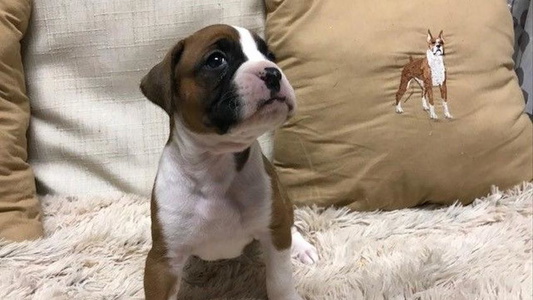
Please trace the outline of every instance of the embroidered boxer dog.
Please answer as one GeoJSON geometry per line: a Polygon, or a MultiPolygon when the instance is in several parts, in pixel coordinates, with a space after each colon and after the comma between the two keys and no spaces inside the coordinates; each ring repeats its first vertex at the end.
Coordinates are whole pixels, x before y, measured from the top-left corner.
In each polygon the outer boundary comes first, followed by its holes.
{"type": "Polygon", "coordinates": [[[259,240],[263,250],[266,268],[266,285],[269,299],[301,299],[293,285],[291,266],[291,244],[293,254],[306,263],[314,263],[318,258],[316,250],[294,229],[292,206],[277,177],[273,167],[261,152],[257,139],[260,135],[279,126],[294,114],[296,107],[294,91],[282,71],[273,61],[273,56],[262,39],[245,29],[223,25],[214,25],[205,28],[178,42],[161,61],[142,79],[141,90],[147,98],[165,110],[170,115],[170,135],[161,157],[152,195],[151,210],[153,244],[146,261],[144,283],[146,299],[176,299],[182,275],[182,269],[188,258],[194,255],[206,261],[238,257],[245,246],[254,240],[259,240]]]}
{"type": "Polygon", "coordinates": [[[428,47],[425,58],[413,60],[410,56],[410,62],[404,66],[402,71],[400,85],[396,95],[396,113],[404,113],[400,101],[410,84],[412,80],[416,81],[422,89],[422,106],[425,111],[429,111],[429,115],[432,120],[438,118],[435,112],[434,103],[433,87],[439,87],[443,103],[445,117],[449,119],[453,118],[449,111],[447,103],[446,69],[445,69],[443,57],[445,53],[444,44],[443,31],[440,32],[438,37],[434,38],[428,29],[427,43],[428,47]]]}

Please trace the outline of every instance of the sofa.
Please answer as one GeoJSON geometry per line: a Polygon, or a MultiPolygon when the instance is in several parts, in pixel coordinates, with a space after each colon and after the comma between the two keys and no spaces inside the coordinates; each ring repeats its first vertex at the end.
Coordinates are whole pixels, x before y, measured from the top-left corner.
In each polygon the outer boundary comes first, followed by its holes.
{"type": "MultiPolygon", "coordinates": [[[[286,44],[288,38],[309,37],[311,32],[291,32],[286,28],[303,28],[306,23],[320,22],[302,12],[302,18],[291,13],[300,11],[302,3],[270,0],[222,1],[55,0],[7,1],[0,5],[0,29],[10,33],[0,37],[0,138],[0,256],[0,299],[134,299],[142,297],[142,263],[150,242],[148,202],[159,156],[168,136],[168,116],[142,96],[138,88],[140,80],[177,40],[208,24],[225,23],[244,26],[260,34],[280,53],[278,57],[303,101],[303,114],[309,118],[298,118],[278,132],[265,134],[261,139],[262,149],[275,163],[297,205],[296,224],[322,251],[322,262],[315,267],[295,264],[298,289],[310,299],[492,299],[530,299],[531,286],[531,251],[532,217],[531,148],[518,143],[502,152],[515,160],[478,161],[470,156],[480,171],[464,182],[474,183],[493,180],[498,187],[483,182],[473,194],[460,191],[475,189],[457,184],[451,176],[436,179],[431,185],[414,181],[432,174],[432,169],[402,182],[394,169],[383,168],[377,173],[360,175],[352,168],[347,172],[358,178],[356,189],[352,180],[337,185],[347,174],[332,172],[327,177],[317,176],[304,158],[315,157],[316,167],[323,171],[354,165],[340,151],[328,156],[323,141],[306,132],[310,124],[294,130],[305,121],[319,122],[309,88],[320,75],[310,74],[297,51],[286,44]],[[300,144],[321,146],[312,153],[293,155],[300,144]],[[365,188],[376,181],[387,182],[387,194],[381,186],[365,188]],[[442,185],[452,192],[429,193],[442,185]],[[332,168],[327,163],[340,157],[332,168]],[[502,250],[496,243],[509,245],[502,250]],[[406,245],[399,237],[414,244],[406,245]]],[[[527,136],[533,119],[531,34],[532,2],[509,0],[507,11],[498,10],[499,24],[492,29],[502,41],[501,53],[509,52],[509,23],[512,27],[514,53],[494,64],[499,68],[486,78],[497,78],[504,68],[517,71],[501,85],[513,91],[500,98],[514,98],[513,107],[524,106],[521,116],[514,110],[508,118],[517,122],[491,136],[488,130],[477,131],[486,135],[478,140],[507,140],[502,147],[513,144],[502,133],[527,136]]],[[[192,260],[181,299],[244,299],[265,298],[257,249],[252,245],[243,259],[211,264],[192,260]]],[[[386,93],[396,93],[399,68],[418,55],[415,50],[398,50],[387,70],[395,69],[386,93]]],[[[391,100],[376,107],[392,113],[387,118],[405,117],[402,124],[436,125],[427,121],[424,112],[411,108],[402,115],[395,115],[391,100]]],[[[356,62],[357,52],[347,52],[348,60],[335,62],[358,74],[377,52],[360,50],[366,55],[363,62],[356,62]]],[[[362,18],[404,12],[378,0],[375,5],[359,4],[369,11],[362,18]]],[[[353,130],[359,132],[376,126],[357,115],[336,111],[337,118],[349,117],[364,125],[353,130]]],[[[443,38],[450,42],[450,62],[461,48],[445,28],[443,38]]],[[[340,24],[333,13],[329,17],[320,38],[340,24]]],[[[405,45],[426,41],[427,30],[406,38],[405,45]]],[[[328,9],[327,1],[317,1],[308,5],[315,14],[328,9]]],[[[341,51],[315,41],[303,43],[325,52],[341,51]]],[[[453,74],[468,74],[450,64],[450,94],[454,95],[453,74]]],[[[340,11],[363,11],[358,5],[346,2],[340,11]]],[[[356,156],[365,157],[361,170],[374,158],[363,149],[356,156]]],[[[383,28],[359,38],[373,41],[383,28]]],[[[324,119],[341,133],[343,126],[324,119]]],[[[423,169],[427,161],[419,160],[415,169],[423,169]]],[[[412,29],[416,21],[399,26],[412,29]]],[[[419,5],[404,9],[425,11],[419,5]]],[[[404,108],[419,100],[405,100],[404,108]]],[[[412,89],[413,98],[421,92],[412,89]]],[[[478,118],[471,123],[478,129],[478,118]]],[[[323,107],[317,113],[328,114],[323,107]]],[[[439,29],[431,29],[436,37],[439,29]]]]}

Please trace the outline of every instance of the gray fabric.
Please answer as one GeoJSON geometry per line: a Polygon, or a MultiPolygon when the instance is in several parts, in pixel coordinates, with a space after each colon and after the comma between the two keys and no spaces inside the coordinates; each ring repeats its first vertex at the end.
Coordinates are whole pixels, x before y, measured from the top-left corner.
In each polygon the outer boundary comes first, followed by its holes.
{"type": "Polygon", "coordinates": [[[526,101],[526,112],[532,116],[533,112],[533,50],[531,40],[533,32],[533,1],[527,0],[508,0],[511,12],[512,12],[515,32],[515,51],[514,58],[516,65],[516,73],[526,101]]]}

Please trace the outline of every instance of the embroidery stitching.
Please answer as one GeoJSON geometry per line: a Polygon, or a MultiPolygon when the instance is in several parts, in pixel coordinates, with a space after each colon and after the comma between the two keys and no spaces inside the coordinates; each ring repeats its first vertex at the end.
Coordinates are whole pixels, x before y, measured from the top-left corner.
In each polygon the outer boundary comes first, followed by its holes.
{"type": "Polygon", "coordinates": [[[439,87],[443,101],[444,114],[447,119],[451,119],[454,117],[450,114],[447,102],[447,87],[446,83],[447,77],[446,70],[443,57],[445,53],[444,44],[443,31],[441,30],[438,37],[434,38],[428,29],[427,43],[428,48],[426,52],[426,57],[414,60],[411,56],[409,61],[402,70],[400,84],[396,96],[396,113],[400,114],[404,112],[400,101],[413,80],[418,83],[422,90],[422,106],[425,111],[428,111],[431,119],[439,119],[435,112],[433,97],[433,87],[439,87]]]}

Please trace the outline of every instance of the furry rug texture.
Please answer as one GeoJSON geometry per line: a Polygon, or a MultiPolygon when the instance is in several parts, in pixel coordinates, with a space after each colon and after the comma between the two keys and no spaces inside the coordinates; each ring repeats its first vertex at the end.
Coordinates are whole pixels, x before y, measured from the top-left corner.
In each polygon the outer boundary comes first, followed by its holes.
{"type": "MultiPolygon", "coordinates": [[[[467,206],[425,207],[387,212],[351,212],[345,209],[300,208],[296,210],[297,225],[308,239],[318,247],[321,261],[314,265],[304,265],[293,259],[294,275],[298,290],[308,299],[533,299],[532,239],[533,233],[533,183],[527,183],[504,193],[494,190],[492,194],[467,206]]],[[[42,197],[46,237],[36,241],[17,243],[0,242],[0,299],[143,299],[142,280],[144,260],[150,245],[149,199],[131,195],[111,195],[97,198],[69,197],[42,197]]],[[[240,258],[206,263],[192,258],[186,270],[179,299],[266,299],[263,269],[257,244],[251,244],[240,258]]]]}

